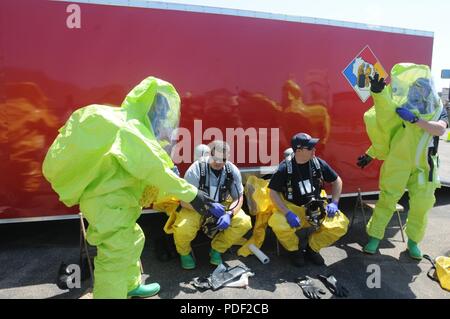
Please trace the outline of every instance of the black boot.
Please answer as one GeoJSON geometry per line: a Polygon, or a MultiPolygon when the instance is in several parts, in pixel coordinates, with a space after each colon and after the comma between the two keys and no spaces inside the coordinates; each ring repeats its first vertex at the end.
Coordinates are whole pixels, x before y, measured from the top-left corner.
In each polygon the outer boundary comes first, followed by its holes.
{"type": "Polygon", "coordinates": [[[306,258],[312,262],[314,264],[319,266],[323,266],[325,263],[324,264],[324,259],[320,254],[320,253],[313,251],[309,245],[307,245],[305,254],[306,258]]]}
{"type": "Polygon", "coordinates": [[[295,251],[293,251],[289,252],[289,257],[291,261],[292,264],[297,267],[303,267],[305,264],[304,256],[302,252],[299,250],[295,251]]]}

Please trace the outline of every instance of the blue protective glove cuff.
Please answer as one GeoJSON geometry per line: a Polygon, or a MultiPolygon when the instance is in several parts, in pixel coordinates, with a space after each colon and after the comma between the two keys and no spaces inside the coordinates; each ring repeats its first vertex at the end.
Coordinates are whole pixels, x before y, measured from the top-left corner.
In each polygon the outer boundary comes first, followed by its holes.
{"type": "Polygon", "coordinates": [[[398,107],[397,109],[396,107],[396,112],[402,119],[411,123],[415,123],[419,120],[418,116],[406,108],[402,107],[398,107]]]}
{"type": "Polygon", "coordinates": [[[225,210],[224,206],[218,203],[212,203],[211,206],[211,208],[207,211],[217,218],[219,218],[225,214],[225,210]]]}
{"type": "Polygon", "coordinates": [[[338,211],[338,203],[337,201],[333,201],[333,202],[327,205],[326,208],[327,217],[329,217],[331,218],[335,216],[338,211]]]}
{"type": "Polygon", "coordinates": [[[293,228],[300,227],[300,218],[295,214],[292,211],[288,211],[288,212],[285,216],[289,225],[293,228]]]}
{"type": "Polygon", "coordinates": [[[220,217],[217,222],[218,229],[220,230],[224,230],[228,228],[230,226],[231,222],[231,215],[226,213],[220,217]]]}

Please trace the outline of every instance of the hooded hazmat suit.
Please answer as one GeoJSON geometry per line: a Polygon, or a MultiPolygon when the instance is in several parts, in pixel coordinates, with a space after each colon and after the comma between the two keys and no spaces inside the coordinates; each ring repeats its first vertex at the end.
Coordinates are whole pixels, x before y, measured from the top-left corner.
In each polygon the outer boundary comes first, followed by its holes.
{"type": "Polygon", "coordinates": [[[147,77],[127,95],[120,108],[101,105],[89,105],[74,112],[62,128],[49,150],[43,164],[43,173],[63,202],[68,206],[78,205],[89,223],[87,239],[90,244],[97,246],[97,255],[95,259],[95,271],[94,298],[127,298],[127,293],[140,285],[140,257],[144,244],[144,233],[136,222],[141,213],[140,199],[146,186],[157,185],[159,190],[158,199],[174,197],[190,203],[197,195],[197,189],[172,172],[173,163],[163,147],[168,148],[170,131],[177,127],[180,113],[180,99],[174,87],[169,83],[153,77],[147,77]]]}
{"type": "Polygon", "coordinates": [[[391,218],[396,204],[408,188],[410,200],[409,204],[410,208],[406,225],[406,233],[409,239],[417,243],[423,239],[427,223],[427,214],[435,202],[434,190],[440,186],[437,170],[438,161],[435,147],[433,152],[433,141],[432,136],[417,125],[402,120],[396,113],[396,107],[404,107],[408,109],[421,119],[428,121],[437,121],[442,111],[442,104],[433,89],[430,70],[428,66],[402,63],[394,66],[391,72],[391,84],[379,93],[372,93],[374,105],[364,116],[367,131],[372,144],[366,153],[370,156],[384,161],[381,168],[379,185],[380,189],[380,195],[372,217],[367,224],[367,232],[369,236],[381,240],[384,236],[385,229],[391,218]]]}

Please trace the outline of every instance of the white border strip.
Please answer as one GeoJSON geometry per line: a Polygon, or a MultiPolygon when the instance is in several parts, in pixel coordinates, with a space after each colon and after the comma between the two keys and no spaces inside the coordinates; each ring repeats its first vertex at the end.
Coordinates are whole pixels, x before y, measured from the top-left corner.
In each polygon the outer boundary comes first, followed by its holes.
{"type": "MultiPolygon", "coordinates": [[[[68,215],[58,215],[54,216],[36,217],[11,218],[5,219],[0,219],[0,225],[2,224],[30,222],[41,222],[48,221],[69,220],[77,219],[79,218],[79,214],[72,214],[68,215]]],[[[160,212],[152,209],[143,209],[141,214],[158,213],[160,212]]]]}
{"type": "Polygon", "coordinates": [[[2,224],[30,222],[39,222],[48,221],[65,220],[78,219],[80,215],[76,214],[72,214],[68,215],[58,215],[54,216],[36,217],[11,218],[5,219],[0,219],[0,225],[2,224]]]}
{"type": "MultiPolygon", "coordinates": [[[[72,214],[70,215],[62,215],[43,217],[36,217],[18,218],[4,219],[0,219],[0,225],[3,224],[15,223],[24,222],[35,222],[48,221],[67,220],[78,219],[80,215],[76,214],[72,214]]],[[[341,194],[341,198],[345,198],[354,197],[358,196],[358,193],[344,193],[346,194],[341,194]]],[[[369,192],[361,192],[361,195],[379,195],[381,191],[371,191],[369,192]]],[[[161,213],[152,209],[144,209],[141,214],[161,213]]],[[[450,187],[450,181],[441,181],[442,186],[446,187],[450,187]]],[[[327,197],[331,197],[330,195],[327,197]]]]}
{"type": "Polygon", "coordinates": [[[270,12],[262,12],[245,10],[194,5],[189,5],[173,3],[169,3],[156,1],[134,0],[76,0],[72,1],[68,0],[50,0],[53,1],[105,5],[144,8],[184,11],[191,12],[217,14],[256,18],[296,22],[323,25],[334,26],[375,31],[430,37],[434,37],[434,32],[410,29],[374,25],[318,18],[268,13],[270,12]]]}
{"type": "MultiPolygon", "coordinates": [[[[36,217],[13,218],[5,219],[0,219],[0,225],[5,224],[17,223],[32,222],[58,221],[61,220],[70,220],[79,219],[79,214],[72,214],[68,215],[58,215],[54,216],[36,217]]],[[[151,209],[143,209],[141,214],[161,213],[161,212],[151,209]]],[[[343,195],[342,193],[341,198],[346,197],[356,197],[359,193],[348,193],[343,195]]],[[[374,195],[379,194],[379,191],[372,191],[370,192],[364,192],[360,195],[374,195]]],[[[331,194],[327,197],[331,198],[331,194]]]]}
{"type": "Polygon", "coordinates": [[[279,165],[274,165],[276,166],[265,166],[249,167],[239,168],[239,171],[241,172],[241,176],[243,174],[257,174],[261,175],[272,174],[277,170],[278,166],[279,165]]]}

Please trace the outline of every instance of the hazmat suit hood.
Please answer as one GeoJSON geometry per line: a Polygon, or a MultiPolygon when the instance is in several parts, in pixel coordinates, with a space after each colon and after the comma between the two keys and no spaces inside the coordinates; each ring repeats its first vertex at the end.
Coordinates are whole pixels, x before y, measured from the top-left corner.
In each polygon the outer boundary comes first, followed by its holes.
{"type": "MultiPolygon", "coordinates": [[[[59,130],[59,134],[48,151],[43,164],[43,174],[50,183],[62,202],[69,206],[79,204],[80,211],[90,224],[85,235],[89,243],[97,247],[97,255],[95,259],[95,282],[93,288],[93,296],[100,299],[123,298],[141,295],[141,285],[140,256],[144,247],[145,236],[142,230],[136,222],[141,214],[145,190],[150,188],[152,192],[152,199],[162,203],[167,199],[172,199],[167,209],[174,209],[177,199],[191,203],[197,195],[198,189],[176,175],[173,170],[173,164],[168,154],[162,147],[170,143],[173,131],[177,128],[180,114],[180,99],[173,86],[166,82],[149,76],[135,87],[126,97],[121,107],[101,105],[89,105],[73,112],[63,127],[59,130]]],[[[155,294],[159,289],[159,285],[155,284],[154,288],[155,294]]]]}
{"type": "Polygon", "coordinates": [[[59,129],[59,134],[49,149],[43,164],[43,174],[63,202],[69,207],[79,203],[83,199],[99,197],[126,188],[136,199],[140,198],[146,185],[159,185],[159,197],[173,196],[188,202],[192,201],[197,193],[197,189],[178,177],[171,171],[174,165],[167,152],[170,146],[172,134],[178,125],[180,110],[179,97],[173,86],[167,82],[153,77],[148,77],[131,90],[120,107],[116,107],[94,104],[75,110],[63,127],[59,129]]]}
{"type": "Polygon", "coordinates": [[[397,106],[404,107],[408,109],[417,115],[422,117],[431,116],[440,108],[440,100],[435,89],[431,75],[430,68],[426,65],[419,65],[408,63],[395,64],[391,72],[391,88],[392,100],[397,106]]]}
{"type": "Polygon", "coordinates": [[[410,110],[420,118],[426,120],[431,120],[441,113],[442,105],[434,87],[430,69],[427,65],[421,65],[410,63],[399,63],[394,65],[391,71],[391,83],[380,93],[372,94],[375,106],[373,106],[364,114],[364,120],[371,143],[370,148],[365,152],[370,156],[377,159],[384,160],[389,152],[391,141],[396,133],[405,125],[395,111],[397,107],[404,107],[410,110]]]}
{"type": "Polygon", "coordinates": [[[129,92],[122,103],[122,107],[127,114],[127,119],[131,120],[135,119],[144,124],[152,133],[163,149],[169,154],[175,140],[175,135],[178,128],[180,117],[180,98],[174,87],[168,82],[152,77],[148,77],[129,92]]]}

